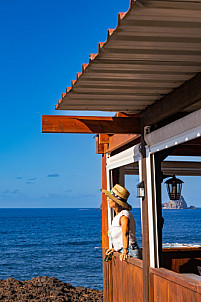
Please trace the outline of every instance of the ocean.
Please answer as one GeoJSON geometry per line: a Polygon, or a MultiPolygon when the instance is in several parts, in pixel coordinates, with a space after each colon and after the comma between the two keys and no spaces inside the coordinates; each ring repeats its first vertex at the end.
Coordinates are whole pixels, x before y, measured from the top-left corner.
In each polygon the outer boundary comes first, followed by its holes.
{"type": "MultiPolygon", "coordinates": [[[[97,289],[102,289],[102,270],[101,227],[102,215],[101,210],[97,209],[0,209],[0,279],[6,279],[10,277],[20,280],[32,279],[37,276],[52,276],[56,277],[64,282],[70,283],[74,286],[80,286],[97,289]]],[[[163,231],[163,243],[201,244],[201,238],[200,234],[201,224],[201,208],[194,210],[163,210],[163,216],[165,220],[163,231]]],[[[141,216],[140,209],[132,209],[136,222],[137,230],[136,235],[139,245],[142,246],[141,225],[141,216]]]]}

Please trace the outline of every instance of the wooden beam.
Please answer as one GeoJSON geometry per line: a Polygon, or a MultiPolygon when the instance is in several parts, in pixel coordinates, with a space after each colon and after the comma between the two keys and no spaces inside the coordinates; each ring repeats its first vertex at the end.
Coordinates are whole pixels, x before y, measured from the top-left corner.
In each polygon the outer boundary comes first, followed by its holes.
{"type": "MultiPolygon", "coordinates": [[[[201,176],[201,162],[197,162],[179,161],[171,161],[167,160],[169,161],[163,161],[161,164],[161,169],[164,175],[171,175],[192,176],[201,176]]],[[[136,162],[126,166],[124,171],[125,175],[138,175],[139,173],[139,171],[138,162],[136,162]]]]}
{"type": "Polygon", "coordinates": [[[201,99],[201,91],[200,87],[201,77],[201,73],[199,73],[191,79],[187,81],[179,87],[172,91],[172,92],[160,99],[152,105],[151,105],[141,113],[142,123],[143,126],[150,126],[163,120],[181,111],[191,105],[195,103],[201,99]]]}
{"type": "Polygon", "coordinates": [[[172,156],[201,156],[201,145],[196,145],[198,146],[194,145],[195,146],[191,145],[178,145],[177,148],[174,149],[171,153],[172,156]]]}
{"type": "Polygon", "coordinates": [[[161,168],[162,172],[166,175],[173,175],[190,176],[201,176],[201,162],[197,162],[179,161],[163,161],[161,164],[161,168]]]}
{"type": "Polygon", "coordinates": [[[140,118],[136,117],[116,117],[82,116],[74,116],[46,115],[42,115],[42,132],[45,133],[91,133],[95,134],[100,133],[110,134],[119,133],[133,133],[137,134],[140,133],[140,118]]]}
{"type": "Polygon", "coordinates": [[[115,134],[111,136],[103,134],[99,134],[99,139],[96,139],[96,152],[97,154],[101,154],[111,152],[116,150],[140,138],[140,135],[132,134],[115,134]]]}
{"type": "Polygon", "coordinates": [[[140,138],[140,135],[138,134],[114,134],[114,135],[110,137],[108,146],[106,148],[105,152],[111,152],[117,149],[122,147],[127,144],[135,140],[140,138]]]}
{"type": "Polygon", "coordinates": [[[193,140],[188,141],[182,144],[177,145],[177,146],[172,149],[171,154],[173,156],[201,156],[201,138],[199,137],[193,140]]]}

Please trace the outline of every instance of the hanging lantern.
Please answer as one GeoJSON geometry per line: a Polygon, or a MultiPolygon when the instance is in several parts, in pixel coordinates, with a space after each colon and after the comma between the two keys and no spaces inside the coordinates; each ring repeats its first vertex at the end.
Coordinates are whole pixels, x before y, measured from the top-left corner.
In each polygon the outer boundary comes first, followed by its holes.
{"type": "Polygon", "coordinates": [[[175,177],[175,175],[170,179],[169,179],[164,183],[166,184],[168,193],[170,200],[178,200],[180,199],[182,186],[183,181],[175,177]]]}
{"type": "Polygon", "coordinates": [[[140,198],[144,198],[145,196],[145,194],[144,181],[141,181],[137,186],[137,197],[140,198]]]}

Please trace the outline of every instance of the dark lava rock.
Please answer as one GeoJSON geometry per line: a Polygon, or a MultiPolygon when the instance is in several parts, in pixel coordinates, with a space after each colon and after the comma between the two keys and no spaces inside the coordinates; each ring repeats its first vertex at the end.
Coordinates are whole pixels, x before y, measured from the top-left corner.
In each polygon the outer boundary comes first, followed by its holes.
{"type": "Polygon", "coordinates": [[[82,287],[73,287],[70,283],[65,283],[56,278],[52,277],[35,277],[31,280],[21,281],[11,278],[4,280],[0,280],[0,301],[11,302],[27,302],[31,301],[46,302],[58,302],[69,301],[67,302],[76,301],[88,301],[86,302],[95,301],[103,301],[103,294],[102,290],[89,289],[82,287]]]}

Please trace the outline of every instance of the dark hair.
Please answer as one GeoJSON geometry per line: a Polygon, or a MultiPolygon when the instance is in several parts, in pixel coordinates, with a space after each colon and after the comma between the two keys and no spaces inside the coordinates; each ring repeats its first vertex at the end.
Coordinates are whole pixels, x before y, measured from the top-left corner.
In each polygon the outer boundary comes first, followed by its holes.
{"type": "Polygon", "coordinates": [[[126,208],[120,205],[116,202],[115,201],[117,208],[118,206],[118,211],[121,212],[121,211],[126,209],[126,208]]]}

